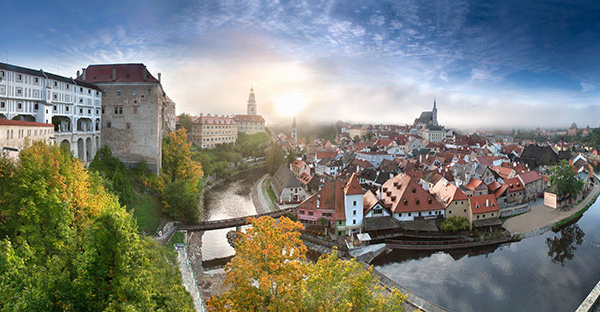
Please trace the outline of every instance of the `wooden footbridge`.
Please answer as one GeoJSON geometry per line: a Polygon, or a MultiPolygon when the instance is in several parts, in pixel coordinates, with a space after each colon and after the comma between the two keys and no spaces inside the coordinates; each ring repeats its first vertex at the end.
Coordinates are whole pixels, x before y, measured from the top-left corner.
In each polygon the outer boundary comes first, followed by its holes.
{"type": "Polygon", "coordinates": [[[274,211],[241,217],[219,220],[210,221],[206,221],[195,224],[177,224],[175,227],[175,231],[183,231],[194,232],[212,230],[235,227],[238,228],[244,225],[248,224],[248,218],[256,218],[266,216],[277,218],[290,214],[296,214],[296,208],[292,207],[274,211]]]}

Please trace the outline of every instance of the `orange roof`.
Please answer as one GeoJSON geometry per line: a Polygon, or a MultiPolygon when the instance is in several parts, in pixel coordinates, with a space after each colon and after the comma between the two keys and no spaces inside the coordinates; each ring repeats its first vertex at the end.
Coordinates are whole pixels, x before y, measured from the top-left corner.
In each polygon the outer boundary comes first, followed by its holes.
{"type": "Polygon", "coordinates": [[[516,178],[505,179],[505,184],[509,186],[509,191],[512,192],[523,190],[524,190],[524,187],[521,181],[518,177],[514,177],[516,178]]]}
{"type": "Polygon", "coordinates": [[[493,182],[488,185],[488,190],[489,188],[490,192],[493,192],[498,189],[502,186],[501,184],[495,181],[493,182]]]}
{"type": "Polygon", "coordinates": [[[312,180],[312,176],[309,174],[305,172],[303,172],[297,179],[302,183],[305,185],[306,185],[312,180]]]}
{"type": "Polygon", "coordinates": [[[511,173],[514,170],[511,168],[505,167],[493,166],[492,169],[499,175],[504,179],[508,178],[511,173]]]}
{"type": "Polygon", "coordinates": [[[365,194],[363,201],[364,212],[365,214],[373,208],[379,201],[378,197],[370,190],[368,190],[365,194]]]}
{"type": "Polygon", "coordinates": [[[296,160],[291,164],[295,167],[299,169],[300,169],[304,166],[306,165],[304,161],[300,160],[296,160]]]}
{"type": "Polygon", "coordinates": [[[484,195],[474,196],[469,199],[471,207],[473,214],[492,212],[498,211],[498,207],[496,199],[494,195],[490,194],[484,195]]]}
{"type": "Polygon", "coordinates": [[[461,200],[465,200],[469,198],[459,188],[441,178],[429,191],[435,195],[436,199],[446,207],[447,207],[454,201],[461,200]]]}
{"type": "Polygon", "coordinates": [[[507,190],[509,186],[505,184],[502,184],[501,187],[494,191],[494,195],[497,199],[498,198],[507,190]]]}
{"type": "Polygon", "coordinates": [[[317,151],[316,154],[316,158],[319,159],[327,159],[336,157],[338,153],[334,150],[326,150],[324,151],[317,151]]]}
{"type": "Polygon", "coordinates": [[[471,179],[468,184],[464,186],[466,188],[473,191],[477,189],[482,183],[483,185],[483,181],[480,180],[475,178],[471,178],[471,179]]]}
{"type": "Polygon", "coordinates": [[[364,194],[364,193],[356,176],[356,173],[353,173],[349,181],[345,186],[344,189],[344,193],[347,195],[360,195],[364,194]]]}
{"type": "Polygon", "coordinates": [[[0,125],[15,126],[26,126],[47,127],[54,127],[54,125],[53,124],[45,123],[32,122],[28,121],[14,120],[4,119],[0,119],[0,125]]]}
{"type": "Polygon", "coordinates": [[[403,212],[410,212],[425,211],[440,210],[445,208],[435,200],[432,195],[427,192],[408,175],[402,173],[385,182],[377,193],[381,195],[382,201],[385,207],[396,213],[403,212]]]}

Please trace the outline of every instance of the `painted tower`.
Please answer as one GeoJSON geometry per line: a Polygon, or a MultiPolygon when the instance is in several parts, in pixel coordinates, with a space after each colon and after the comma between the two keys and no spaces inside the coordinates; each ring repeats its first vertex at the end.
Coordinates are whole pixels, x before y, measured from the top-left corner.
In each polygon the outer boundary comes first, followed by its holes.
{"type": "Polygon", "coordinates": [[[295,117],[294,117],[291,131],[291,135],[294,142],[295,143],[297,143],[298,138],[297,135],[297,127],[295,117]]]}
{"type": "Polygon", "coordinates": [[[254,93],[253,90],[253,88],[251,88],[248,101],[247,108],[247,115],[257,115],[257,106],[254,93]]]}
{"type": "Polygon", "coordinates": [[[434,126],[436,126],[438,125],[437,114],[436,100],[434,97],[434,103],[432,113],[432,122],[434,126]]]}

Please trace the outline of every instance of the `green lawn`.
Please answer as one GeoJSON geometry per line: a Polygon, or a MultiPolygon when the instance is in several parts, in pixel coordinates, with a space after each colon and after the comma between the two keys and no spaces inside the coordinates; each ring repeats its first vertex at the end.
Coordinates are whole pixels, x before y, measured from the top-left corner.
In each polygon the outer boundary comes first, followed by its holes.
{"type": "Polygon", "coordinates": [[[146,194],[140,194],[134,191],[132,198],[131,204],[129,205],[128,210],[134,210],[134,217],[137,222],[139,230],[147,234],[152,235],[156,232],[161,220],[161,207],[159,202],[151,196],[146,194]]]}
{"type": "Polygon", "coordinates": [[[267,191],[270,198],[273,202],[276,202],[277,200],[277,198],[274,192],[271,187],[270,182],[270,178],[266,178],[268,179],[264,182],[267,186],[267,191]]]}

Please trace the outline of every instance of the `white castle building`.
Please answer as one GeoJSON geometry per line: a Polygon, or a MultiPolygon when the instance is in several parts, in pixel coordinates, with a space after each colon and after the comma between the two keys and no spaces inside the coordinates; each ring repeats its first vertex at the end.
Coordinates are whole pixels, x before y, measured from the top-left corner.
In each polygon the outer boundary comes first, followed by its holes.
{"type": "Polygon", "coordinates": [[[0,63],[0,119],[16,119],[54,125],[55,142],[71,150],[75,156],[86,162],[91,162],[100,146],[101,109],[102,105],[101,90],[95,85],[45,72],[41,69],[35,70],[8,64],[0,63]]]}

